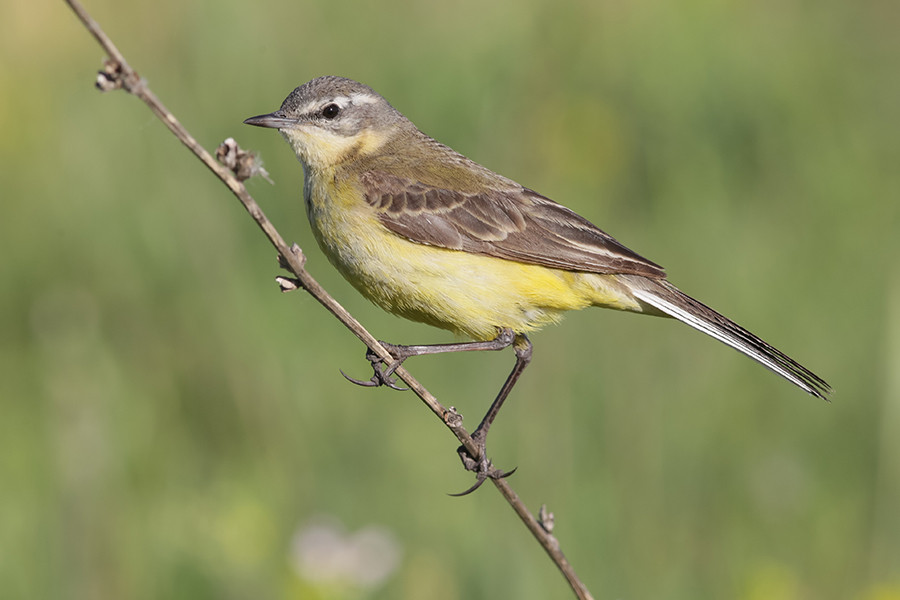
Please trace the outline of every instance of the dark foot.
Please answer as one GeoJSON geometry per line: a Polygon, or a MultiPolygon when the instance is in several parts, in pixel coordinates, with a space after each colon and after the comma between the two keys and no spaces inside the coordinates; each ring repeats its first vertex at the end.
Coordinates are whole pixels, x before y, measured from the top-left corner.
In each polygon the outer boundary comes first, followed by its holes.
{"type": "MultiPolygon", "coordinates": [[[[376,354],[369,349],[366,354],[366,358],[370,363],[374,372],[372,377],[367,380],[361,380],[353,378],[349,376],[341,370],[341,374],[349,381],[355,384],[365,387],[375,387],[386,386],[398,391],[406,391],[409,389],[398,385],[397,380],[393,375],[394,371],[405,361],[406,356],[395,357],[391,363],[386,365],[384,361],[376,354]]],[[[393,346],[384,342],[379,342],[393,355],[395,354],[393,346]]]]}
{"type": "Polygon", "coordinates": [[[487,458],[484,441],[473,437],[480,450],[481,458],[477,459],[473,457],[464,446],[460,446],[457,451],[466,469],[476,474],[476,482],[469,488],[461,493],[449,494],[451,496],[458,497],[470,494],[476,490],[488,479],[503,479],[513,474],[517,468],[508,471],[504,471],[493,466],[492,462],[487,458]]]}
{"type": "MultiPolygon", "coordinates": [[[[524,335],[516,335],[511,329],[501,329],[495,339],[484,341],[426,345],[395,345],[381,341],[380,343],[392,357],[392,361],[388,364],[370,350],[365,355],[374,368],[374,375],[369,380],[357,380],[344,374],[345,378],[354,383],[367,387],[376,387],[385,385],[394,389],[407,389],[399,387],[392,376],[395,370],[408,358],[415,356],[453,352],[486,350],[493,351],[501,350],[515,343],[521,345],[523,340],[530,350],[530,344],[524,335]]],[[[517,375],[528,361],[520,355],[522,350],[517,345],[517,365],[513,372],[517,375]]],[[[504,388],[507,394],[515,379],[511,376],[504,388]]],[[[493,403],[498,407],[502,399],[493,403]]]]}

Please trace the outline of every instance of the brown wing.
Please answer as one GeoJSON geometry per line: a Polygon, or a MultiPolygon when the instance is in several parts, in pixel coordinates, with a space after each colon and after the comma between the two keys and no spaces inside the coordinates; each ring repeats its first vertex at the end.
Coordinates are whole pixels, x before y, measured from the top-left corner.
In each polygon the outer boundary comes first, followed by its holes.
{"type": "Polygon", "coordinates": [[[516,187],[479,193],[466,193],[432,186],[386,173],[369,171],[362,175],[366,199],[378,212],[380,220],[388,229],[414,242],[560,269],[608,274],[625,273],[657,278],[666,277],[662,267],[638,255],[573,211],[527,188],[516,187]]]}

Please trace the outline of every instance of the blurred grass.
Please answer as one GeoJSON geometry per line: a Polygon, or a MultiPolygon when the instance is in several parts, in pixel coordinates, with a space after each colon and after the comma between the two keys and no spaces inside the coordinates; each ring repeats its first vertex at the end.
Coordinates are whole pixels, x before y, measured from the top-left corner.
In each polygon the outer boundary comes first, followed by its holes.
{"type": "MultiPolygon", "coordinates": [[[[301,170],[279,136],[241,126],[242,118],[274,109],[294,86],[320,74],[342,74],[371,84],[427,132],[473,158],[576,209],[643,255],[666,265],[674,283],[754,330],[828,379],[838,390],[831,405],[815,402],[754,364],[676,323],[597,310],[571,315],[562,325],[534,336],[535,359],[492,435],[491,455],[502,466],[519,465],[514,486],[533,509],[548,502],[566,553],[597,598],[900,599],[900,338],[900,148],[899,9],[894,3],[684,1],[680,3],[402,2],[115,3],[103,0],[86,5],[158,94],[209,149],[228,136],[261,151],[277,185],[254,180],[249,186],[283,234],[307,250],[310,270],[379,337],[400,342],[443,341],[446,335],[378,312],[339,279],[312,243],[299,197],[301,170]]],[[[336,369],[364,375],[363,348],[306,297],[276,293],[274,253],[231,197],[136,101],[121,94],[100,95],[90,87],[102,53],[62,3],[17,3],[6,7],[0,25],[0,183],[4,197],[0,244],[0,594],[5,598],[242,598],[247,597],[568,598],[563,581],[500,499],[488,490],[462,500],[443,495],[467,487],[451,438],[410,395],[349,387],[336,369]],[[351,533],[373,523],[390,529],[403,550],[400,568],[385,584],[365,589],[318,587],[293,566],[292,538],[323,513],[339,519],[351,533]]],[[[476,420],[505,375],[510,355],[425,358],[408,365],[444,401],[476,420]]]]}

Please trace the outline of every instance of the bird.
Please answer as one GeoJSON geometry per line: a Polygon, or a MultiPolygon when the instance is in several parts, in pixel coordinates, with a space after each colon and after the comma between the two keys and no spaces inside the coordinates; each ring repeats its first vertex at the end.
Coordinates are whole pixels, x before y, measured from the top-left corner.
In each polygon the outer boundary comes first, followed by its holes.
{"type": "Polygon", "coordinates": [[[528,333],[560,320],[564,312],[595,306],[677,319],[741,352],[813,396],[826,399],[832,388],[822,378],[736,323],[673,286],[662,267],[631,250],[576,212],[479,164],[425,134],[370,86],[347,78],[322,75],[295,88],[276,111],[246,119],[246,124],[278,130],[295,152],[304,172],[303,198],[314,237],[328,260],[364,297],[390,313],[450,331],[471,341],[428,345],[383,344],[394,360],[385,365],[371,352],[367,355],[376,371],[371,380],[354,382],[364,385],[397,387],[391,374],[409,356],[462,351],[515,349],[516,363],[472,437],[481,453],[463,462],[479,476],[475,488],[486,478],[508,475],[492,467],[486,456],[486,433],[533,354],[528,333]]]}

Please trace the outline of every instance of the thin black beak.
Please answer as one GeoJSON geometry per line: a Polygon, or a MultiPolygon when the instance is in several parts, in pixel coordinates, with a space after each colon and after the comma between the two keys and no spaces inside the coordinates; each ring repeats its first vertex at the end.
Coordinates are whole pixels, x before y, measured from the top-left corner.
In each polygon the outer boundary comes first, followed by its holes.
{"type": "Polygon", "coordinates": [[[297,119],[286,118],[280,110],[272,113],[251,117],[242,121],[246,124],[261,127],[280,129],[291,127],[297,123],[297,119]]]}

